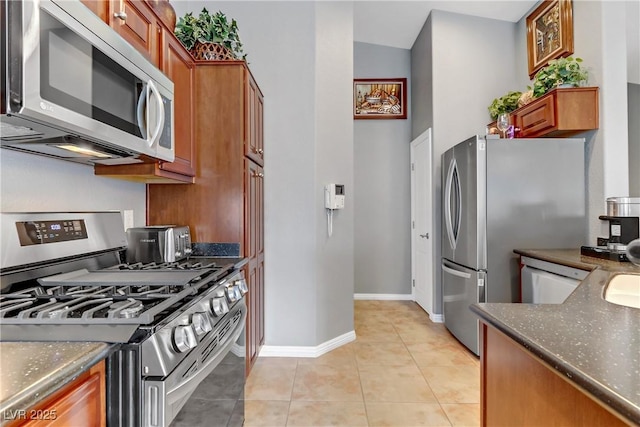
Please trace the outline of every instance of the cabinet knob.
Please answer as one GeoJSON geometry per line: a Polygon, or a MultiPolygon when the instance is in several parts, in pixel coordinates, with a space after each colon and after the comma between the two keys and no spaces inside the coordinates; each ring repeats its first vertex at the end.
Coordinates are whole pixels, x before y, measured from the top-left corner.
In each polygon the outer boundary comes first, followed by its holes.
{"type": "Polygon", "coordinates": [[[260,154],[264,154],[264,150],[260,148],[258,150],[257,148],[257,153],[260,154]]]}
{"type": "Polygon", "coordinates": [[[124,12],[116,12],[118,13],[114,13],[114,17],[119,19],[123,21],[126,21],[127,17],[127,14],[124,12]]]}

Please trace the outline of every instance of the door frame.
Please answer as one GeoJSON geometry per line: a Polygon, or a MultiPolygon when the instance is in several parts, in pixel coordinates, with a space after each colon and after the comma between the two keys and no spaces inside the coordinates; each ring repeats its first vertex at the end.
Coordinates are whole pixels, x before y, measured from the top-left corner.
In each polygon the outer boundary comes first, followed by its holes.
{"type": "MultiPolygon", "coordinates": [[[[416,186],[414,170],[414,166],[416,162],[415,153],[415,147],[420,143],[426,142],[428,145],[427,150],[430,156],[425,161],[429,168],[429,175],[431,178],[431,184],[427,190],[427,210],[433,212],[433,152],[432,129],[428,128],[427,130],[413,140],[410,147],[411,179],[411,221],[410,225],[411,235],[411,296],[413,301],[416,301],[415,283],[416,277],[416,255],[417,249],[416,234],[414,229],[416,217],[416,207],[415,192],[416,186]]],[[[423,307],[430,317],[433,322],[443,322],[443,315],[434,313],[436,293],[435,290],[435,275],[432,271],[436,268],[434,257],[435,252],[434,247],[435,221],[435,215],[432,214],[430,228],[431,237],[428,241],[428,251],[431,257],[432,270],[430,277],[432,278],[429,290],[432,296],[431,301],[431,307],[423,307]]]]}

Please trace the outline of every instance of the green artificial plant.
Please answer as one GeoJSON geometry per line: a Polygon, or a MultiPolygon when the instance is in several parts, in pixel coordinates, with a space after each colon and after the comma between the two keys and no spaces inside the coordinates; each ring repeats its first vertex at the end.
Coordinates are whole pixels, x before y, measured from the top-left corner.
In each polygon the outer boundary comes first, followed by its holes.
{"type": "Polygon", "coordinates": [[[533,94],[534,98],[538,98],[553,89],[561,85],[580,86],[586,84],[588,77],[588,71],[580,66],[582,59],[570,56],[565,58],[560,58],[549,61],[548,65],[539,70],[534,77],[533,88],[533,94]]]}
{"type": "Polygon", "coordinates": [[[518,101],[523,92],[515,91],[510,91],[505,95],[499,98],[495,98],[491,104],[488,108],[492,120],[496,120],[499,114],[506,113],[510,113],[518,108],[518,101]]]}
{"type": "Polygon", "coordinates": [[[175,35],[186,48],[187,50],[191,51],[197,42],[205,43],[208,42],[218,43],[224,46],[238,59],[245,59],[246,55],[243,51],[243,46],[239,37],[237,23],[233,18],[230,23],[225,14],[220,11],[214,14],[210,14],[206,8],[203,8],[197,18],[191,12],[187,13],[177,21],[175,31],[175,35]]]}

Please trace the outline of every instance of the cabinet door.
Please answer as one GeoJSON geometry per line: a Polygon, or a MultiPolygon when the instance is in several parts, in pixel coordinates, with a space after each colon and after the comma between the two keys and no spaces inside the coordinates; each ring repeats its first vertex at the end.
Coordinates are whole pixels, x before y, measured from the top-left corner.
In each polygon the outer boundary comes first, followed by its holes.
{"type": "Polygon", "coordinates": [[[552,130],[556,125],[556,117],[554,96],[543,98],[538,102],[524,107],[518,112],[516,120],[516,126],[520,128],[520,136],[524,138],[542,135],[552,130]]]}
{"type": "Polygon", "coordinates": [[[259,89],[256,83],[249,73],[247,79],[246,109],[245,134],[245,155],[260,165],[263,165],[263,156],[264,152],[263,145],[263,99],[259,89]]]}
{"type": "Polygon", "coordinates": [[[111,0],[111,5],[108,24],[140,52],[144,55],[155,65],[159,65],[158,51],[159,47],[159,29],[157,25],[155,15],[149,6],[143,0],[111,0]]]}
{"type": "Polygon", "coordinates": [[[255,201],[257,189],[258,175],[258,168],[260,167],[253,162],[245,158],[244,160],[245,178],[244,201],[244,224],[244,238],[245,256],[248,260],[246,271],[246,277],[249,289],[248,298],[249,304],[247,326],[247,370],[248,372],[258,356],[257,334],[259,326],[258,321],[258,310],[259,296],[257,288],[257,279],[256,275],[257,269],[256,243],[255,238],[256,234],[257,214],[255,201]]]}
{"type": "Polygon", "coordinates": [[[102,361],[60,391],[44,405],[27,411],[28,415],[32,416],[32,420],[22,424],[22,426],[35,427],[58,427],[73,426],[102,427],[106,426],[105,374],[104,361],[102,361]]]}
{"type": "Polygon", "coordinates": [[[256,197],[253,199],[256,207],[256,221],[255,232],[257,265],[256,266],[256,285],[258,297],[258,301],[257,314],[258,318],[257,333],[257,338],[258,354],[260,347],[265,343],[264,305],[265,307],[264,276],[264,169],[258,166],[257,170],[258,176],[256,182],[256,197]]]}
{"type": "Polygon", "coordinates": [[[246,274],[249,288],[249,319],[247,323],[248,337],[247,361],[249,370],[259,353],[260,346],[264,343],[264,276],[263,211],[263,168],[250,160],[245,158],[245,246],[246,250],[245,255],[248,259],[246,274]]]}
{"type": "Polygon", "coordinates": [[[161,169],[189,176],[195,176],[195,170],[194,111],[193,93],[194,87],[194,62],[182,45],[168,30],[164,30],[162,37],[163,44],[162,55],[162,71],[174,82],[174,124],[175,146],[175,159],[172,163],[161,162],[161,169]]]}

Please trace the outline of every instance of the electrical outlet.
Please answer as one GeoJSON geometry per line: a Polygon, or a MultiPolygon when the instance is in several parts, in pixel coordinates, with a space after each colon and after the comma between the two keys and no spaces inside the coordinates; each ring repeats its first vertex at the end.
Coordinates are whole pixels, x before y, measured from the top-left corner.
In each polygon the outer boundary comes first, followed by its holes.
{"type": "Polygon", "coordinates": [[[126,230],[130,228],[134,227],[134,211],[132,210],[125,210],[123,211],[123,215],[124,229],[126,230]]]}

